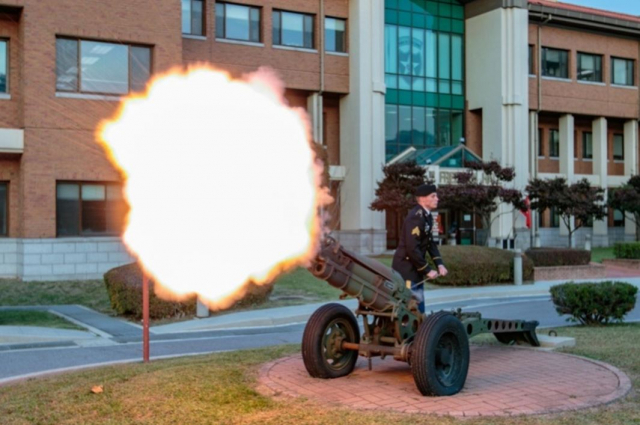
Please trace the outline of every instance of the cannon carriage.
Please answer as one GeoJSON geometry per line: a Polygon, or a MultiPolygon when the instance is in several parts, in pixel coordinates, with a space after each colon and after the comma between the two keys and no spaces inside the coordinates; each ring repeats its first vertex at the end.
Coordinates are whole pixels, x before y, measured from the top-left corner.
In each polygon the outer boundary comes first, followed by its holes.
{"type": "Polygon", "coordinates": [[[335,240],[327,238],[309,270],[315,276],[343,291],[343,296],[355,296],[359,302],[356,314],[362,317],[362,336],[355,315],[343,304],[333,303],[322,306],[311,316],[304,330],[302,345],[302,355],[305,367],[312,377],[330,379],[345,376],[352,372],[359,356],[367,357],[371,369],[371,358],[391,356],[396,360],[409,363],[417,387],[424,396],[446,396],[458,393],[463,387],[467,376],[469,364],[469,338],[482,333],[493,333],[499,341],[506,344],[523,343],[540,346],[534,331],[539,322],[533,321],[490,319],[482,318],[480,313],[438,311],[427,316],[419,312],[416,300],[412,298],[411,291],[398,273],[376,261],[346,250],[335,240]]]}

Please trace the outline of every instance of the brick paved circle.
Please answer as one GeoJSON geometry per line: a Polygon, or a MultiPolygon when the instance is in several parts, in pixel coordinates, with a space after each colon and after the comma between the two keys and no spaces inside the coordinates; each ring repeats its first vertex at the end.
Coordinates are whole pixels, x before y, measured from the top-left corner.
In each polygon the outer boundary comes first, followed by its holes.
{"type": "Polygon", "coordinates": [[[430,413],[440,415],[465,416],[500,416],[526,414],[539,414],[581,409],[611,402],[624,396],[631,389],[631,382],[625,374],[608,364],[565,354],[529,349],[494,346],[472,346],[469,373],[464,389],[459,394],[449,397],[422,397],[414,384],[410,368],[407,364],[388,358],[384,360],[373,358],[373,370],[368,372],[366,359],[360,358],[354,372],[346,377],[332,380],[314,379],[307,374],[300,354],[286,357],[264,365],[260,370],[259,391],[270,396],[306,397],[317,402],[335,404],[358,409],[391,410],[409,413],[430,413]]]}

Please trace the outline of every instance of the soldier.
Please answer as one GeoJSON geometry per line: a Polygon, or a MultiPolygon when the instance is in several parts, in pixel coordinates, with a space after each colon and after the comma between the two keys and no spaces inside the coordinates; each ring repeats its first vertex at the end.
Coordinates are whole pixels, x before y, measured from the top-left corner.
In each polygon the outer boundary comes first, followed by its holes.
{"type": "Polygon", "coordinates": [[[437,245],[432,236],[433,218],[431,211],[438,207],[438,199],[435,185],[423,184],[417,188],[415,195],[417,204],[409,213],[405,219],[401,230],[399,245],[394,255],[392,266],[405,280],[407,285],[412,291],[414,297],[418,300],[420,312],[425,313],[423,284],[428,279],[434,279],[439,275],[444,276],[448,273],[440,255],[437,245]],[[431,269],[426,259],[427,252],[437,266],[438,271],[431,269]]]}

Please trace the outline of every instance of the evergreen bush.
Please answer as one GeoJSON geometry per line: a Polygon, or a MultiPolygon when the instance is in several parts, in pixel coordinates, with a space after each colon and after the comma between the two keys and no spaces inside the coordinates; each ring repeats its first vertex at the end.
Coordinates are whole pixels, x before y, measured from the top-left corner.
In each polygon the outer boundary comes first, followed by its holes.
{"type": "Polygon", "coordinates": [[[591,252],[583,249],[557,248],[543,247],[541,248],[530,248],[524,254],[532,260],[535,267],[548,267],[559,266],[582,265],[589,265],[591,257],[591,252]]]}
{"type": "Polygon", "coordinates": [[[640,242],[631,242],[627,243],[614,243],[614,254],[616,258],[623,259],[640,259],[640,242]]]}

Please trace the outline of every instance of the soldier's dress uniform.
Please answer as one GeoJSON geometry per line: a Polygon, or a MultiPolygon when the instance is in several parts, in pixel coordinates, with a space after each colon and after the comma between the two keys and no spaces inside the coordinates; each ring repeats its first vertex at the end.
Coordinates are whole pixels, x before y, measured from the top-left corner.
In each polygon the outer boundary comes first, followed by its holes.
{"type": "Polygon", "coordinates": [[[403,224],[398,247],[395,252],[392,264],[392,268],[397,271],[411,288],[413,295],[419,302],[419,310],[424,313],[424,280],[431,269],[426,259],[427,252],[431,257],[437,267],[444,264],[432,234],[433,224],[433,216],[421,206],[417,204],[409,213],[405,219],[403,224]]]}

